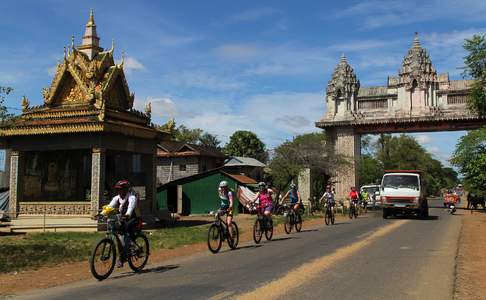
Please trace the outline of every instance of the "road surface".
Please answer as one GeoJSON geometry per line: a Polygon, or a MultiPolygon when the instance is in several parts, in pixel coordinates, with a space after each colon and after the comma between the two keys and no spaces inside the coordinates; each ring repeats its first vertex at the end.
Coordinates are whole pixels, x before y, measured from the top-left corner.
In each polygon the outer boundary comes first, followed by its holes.
{"type": "Polygon", "coordinates": [[[275,236],[273,241],[256,245],[244,242],[236,251],[229,251],[226,245],[219,254],[205,253],[169,261],[162,265],[149,265],[143,274],[126,273],[116,274],[101,283],[94,279],[45,290],[31,291],[17,297],[24,299],[163,299],[266,299],[270,298],[293,299],[452,299],[456,252],[461,223],[461,210],[455,215],[448,215],[444,209],[430,209],[431,216],[428,220],[406,219],[382,219],[380,212],[370,213],[355,220],[342,221],[333,226],[322,225],[315,228],[303,228],[303,232],[287,235],[275,236]]]}

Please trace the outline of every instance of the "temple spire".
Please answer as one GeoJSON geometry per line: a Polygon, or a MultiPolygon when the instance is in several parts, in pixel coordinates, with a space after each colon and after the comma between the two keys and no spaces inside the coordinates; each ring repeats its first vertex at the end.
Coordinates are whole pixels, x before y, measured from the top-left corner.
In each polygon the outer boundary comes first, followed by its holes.
{"type": "Polygon", "coordinates": [[[90,60],[94,58],[97,54],[103,50],[99,45],[99,38],[96,31],[96,25],[94,19],[94,12],[91,8],[89,19],[86,25],[85,32],[82,39],[82,44],[77,48],[82,52],[86,54],[90,60]]]}
{"type": "Polygon", "coordinates": [[[418,35],[418,32],[415,32],[415,36],[413,42],[413,47],[418,48],[420,48],[421,47],[418,35]]]}

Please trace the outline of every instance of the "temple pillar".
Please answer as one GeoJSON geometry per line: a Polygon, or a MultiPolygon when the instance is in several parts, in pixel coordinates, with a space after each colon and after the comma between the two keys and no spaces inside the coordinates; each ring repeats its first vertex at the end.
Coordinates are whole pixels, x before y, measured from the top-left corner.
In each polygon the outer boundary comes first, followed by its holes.
{"type": "Polygon", "coordinates": [[[22,153],[18,151],[12,151],[10,159],[10,171],[9,194],[9,213],[11,218],[16,218],[19,212],[19,203],[22,199],[22,173],[21,175],[22,169],[22,153]]]}
{"type": "MultiPolygon", "coordinates": [[[[300,172],[298,176],[298,186],[301,199],[305,207],[310,208],[311,202],[310,200],[313,195],[313,180],[312,171],[310,168],[306,168],[300,172]]],[[[306,210],[309,212],[310,210],[311,209],[306,210]]]]}
{"type": "Polygon", "coordinates": [[[91,214],[96,215],[100,207],[100,203],[103,199],[104,195],[105,177],[105,168],[106,154],[106,150],[101,148],[92,148],[92,156],[91,179],[91,214]]]}
{"type": "Polygon", "coordinates": [[[336,194],[336,199],[342,199],[346,198],[350,190],[350,187],[355,186],[358,188],[359,182],[359,166],[361,150],[360,135],[351,127],[345,127],[343,128],[337,128],[330,131],[331,142],[334,146],[335,152],[338,155],[343,156],[348,160],[348,165],[336,167],[334,171],[333,181],[335,182],[336,194]]]}

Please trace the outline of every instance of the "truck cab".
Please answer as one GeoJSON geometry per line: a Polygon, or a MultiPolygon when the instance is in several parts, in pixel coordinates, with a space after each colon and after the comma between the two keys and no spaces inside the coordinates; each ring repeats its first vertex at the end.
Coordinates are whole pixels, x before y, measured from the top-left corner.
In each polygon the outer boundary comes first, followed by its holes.
{"type": "Polygon", "coordinates": [[[380,188],[383,210],[383,218],[387,218],[389,216],[400,214],[407,215],[416,214],[418,217],[423,218],[428,216],[428,203],[427,203],[425,183],[423,172],[416,170],[385,170],[382,180],[380,188]]]}

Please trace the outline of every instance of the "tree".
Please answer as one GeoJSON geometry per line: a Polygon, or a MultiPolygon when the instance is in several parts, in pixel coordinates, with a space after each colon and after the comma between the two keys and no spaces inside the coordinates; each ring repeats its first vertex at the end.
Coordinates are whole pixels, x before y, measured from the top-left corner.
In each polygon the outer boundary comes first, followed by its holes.
{"type": "Polygon", "coordinates": [[[265,163],[268,159],[268,155],[266,151],[265,144],[258,138],[256,134],[250,131],[236,131],[231,135],[229,142],[225,145],[224,150],[225,154],[232,156],[238,156],[249,157],[254,158],[265,163]]]}
{"type": "Polygon", "coordinates": [[[291,181],[296,179],[301,172],[306,168],[310,168],[314,176],[314,191],[316,195],[321,195],[333,171],[346,165],[346,161],[343,157],[335,155],[332,145],[327,140],[325,133],[311,133],[297,136],[291,141],[286,141],[275,149],[273,157],[269,165],[274,186],[281,190],[285,189],[289,185],[291,181]]]}
{"type": "Polygon", "coordinates": [[[451,162],[454,165],[458,167],[460,171],[464,176],[464,181],[466,189],[480,195],[485,195],[486,193],[485,189],[486,185],[486,128],[482,128],[480,129],[471,131],[461,138],[456,146],[451,162]]]}
{"type": "Polygon", "coordinates": [[[220,144],[221,142],[216,136],[209,133],[199,128],[191,129],[182,124],[177,127],[174,120],[170,120],[165,124],[156,126],[158,129],[168,133],[177,141],[202,146],[214,148],[221,150],[220,144]]]}
{"type": "Polygon", "coordinates": [[[475,35],[470,39],[466,39],[463,47],[468,53],[464,60],[465,65],[463,75],[465,77],[473,78],[474,82],[471,93],[468,100],[468,105],[471,110],[476,112],[481,115],[486,115],[486,39],[484,35],[475,35]]]}
{"type": "Polygon", "coordinates": [[[14,90],[10,87],[6,87],[0,86],[0,123],[3,124],[7,121],[13,117],[13,114],[9,113],[7,108],[4,104],[7,95],[8,95],[14,90]]]}

